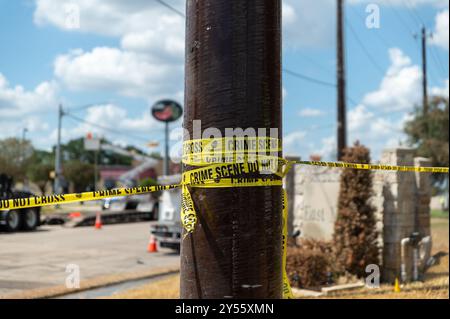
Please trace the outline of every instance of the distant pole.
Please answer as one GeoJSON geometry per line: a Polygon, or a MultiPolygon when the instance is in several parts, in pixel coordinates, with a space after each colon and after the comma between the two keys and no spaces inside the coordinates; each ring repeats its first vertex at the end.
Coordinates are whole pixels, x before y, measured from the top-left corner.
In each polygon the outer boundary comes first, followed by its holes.
{"type": "Polygon", "coordinates": [[[24,143],[26,139],[26,134],[28,131],[28,129],[27,128],[23,128],[22,135],[22,143],[24,143]]]}
{"type": "Polygon", "coordinates": [[[61,191],[61,180],[60,180],[62,172],[61,165],[61,134],[62,120],[64,113],[62,108],[62,104],[59,104],[58,111],[58,124],[57,139],[57,143],[55,153],[55,170],[54,191],[56,193],[60,193],[61,191]]]}
{"type": "Polygon", "coordinates": [[[21,149],[21,156],[20,160],[21,164],[24,162],[25,158],[25,148],[26,134],[28,130],[27,128],[23,128],[22,132],[21,149]]]}
{"type": "MultiPolygon", "coordinates": [[[[281,0],[200,0],[187,0],[186,65],[184,127],[193,139],[193,120],[201,120],[202,131],[213,127],[224,136],[226,128],[266,129],[269,137],[269,128],[277,129],[281,139],[281,0]]],[[[198,219],[194,232],[182,238],[181,251],[181,282],[180,295],[182,299],[191,298],[207,299],[212,298],[263,298],[282,298],[282,186],[262,187],[210,188],[192,188],[191,192],[198,219]]],[[[194,167],[183,165],[183,171],[187,172],[194,167]]]]}
{"type": "Polygon", "coordinates": [[[95,150],[95,154],[94,155],[95,157],[94,162],[95,160],[94,169],[94,191],[97,191],[98,175],[98,164],[99,150],[95,150]]]}
{"type": "Polygon", "coordinates": [[[165,152],[163,166],[164,175],[167,176],[169,176],[170,172],[169,167],[169,122],[165,122],[165,152]]]}
{"type": "Polygon", "coordinates": [[[427,80],[427,55],[426,48],[427,38],[426,29],[423,25],[421,35],[422,41],[422,78],[423,100],[423,112],[424,116],[428,115],[429,108],[428,103],[427,80]]]}
{"type": "Polygon", "coordinates": [[[347,145],[346,120],[346,85],[345,70],[344,35],[343,0],[338,0],[337,3],[337,114],[338,118],[337,133],[337,159],[342,161],[343,152],[347,145]]]}

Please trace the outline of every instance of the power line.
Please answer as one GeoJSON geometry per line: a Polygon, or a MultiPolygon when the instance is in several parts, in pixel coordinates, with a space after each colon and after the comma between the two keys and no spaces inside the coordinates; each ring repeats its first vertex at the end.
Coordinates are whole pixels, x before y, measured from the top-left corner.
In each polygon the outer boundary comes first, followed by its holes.
{"type": "MultiPolygon", "coordinates": [[[[408,11],[412,19],[416,21],[416,23],[420,24],[424,27],[425,27],[425,23],[418,11],[417,11],[415,7],[410,1],[411,0],[405,0],[408,11]]],[[[444,73],[441,73],[444,69],[443,65],[438,56],[436,58],[436,54],[431,46],[430,51],[433,63],[434,69],[437,69],[439,74],[444,77],[448,76],[444,73]]]]}
{"type": "MultiPolygon", "coordinates": [[[[67,113],[65,113],[66,116],[71,118],[72,119],[85,124],[92,126],[92,127],[96,127],[103,130],[108,131],[117,135],[119,135],[124,136],[124,132],[119,130],[94,123],[85,120],[71,114],[67,113]]],[[[146,142],[150,141],[148,140],[150,139],[146,138],[132,134],[126,133],[126,136],[146,142]]]]}
{"type": "Polygon", "coordinates": [[[174,12],[184,18],[186,18],[185,14],[169,4],[162,0],[154,0],[164,6],[170,10],[174,12]]]}
{"type": "Polygon", "coordinates": [[[418,24],[420,25],[421,23],[425,28],[425,24],[424,21],[418,13],[413,4],[408,0],[404,0],[404,1],[412,19],[413,20],[418,24]]]}
{"type": "Polygon", "coordinates": [[[290,75],[307,81],[321,85],[335,88],[337,84],[329,82],[325,81],[302,74],[298,72],[293,71],[285,68],[283,68],[283,72],[284,72],[290,75]]]}
{"type": "Polygon", "coordinates": [[[393,11],[396,16],[397,16],[398,20],[410,35],[413,35],[414,33],[410,27],[403,18],[401,14],[398,11],[395,6],[390,0],[386,0],[389,4],[389,6],[393,11]]]}
{"type": "Polygon", "coordinates": [[[105,105],[111,103],[109,102],[101,102],[97,103],[93,103],[77,107],[70,108],[69,107],[68,112],[76,112],[90,108],[96,106],[105,105]]]}
{"type": "Polygon", "coordinates": [[[373,57],[367,49],[364,44],[360,39],[348,19],[345,19],[346,22],[353,36],[356,40],[359,45],[369,60],[380,73],[384,76],[384,72],[382,68],[378,63],[373,57]]]}
{"type": "MultiPolygon", "coordinates": [[[[300,78],[307,81],[315,83],[321,85],[331,87],[337,87],[337,85],[333,83],[314,78],[285,68],[283,70],[284,72],[289,74],[292,76],[300,78]]],[[[162,0],[154,0],[157,2],[171,10],[184,18],[186,18],[185,14],[175,8],[164,1],[162,0]]],[[[329,71],[311,58],[309,57],[308,57],[308,59],[316,65],[323,69],[329,71]]],[[[357,104],[353,100],[352,103],[357,104]]]]}
{"type": "Polygon", "coordinates": [[[329,71],[331,70],[325,66],[309,56],[301,52],[297,52],[295,53],[301,56],[305,59],[312,63],[313,64],[318,68],[330,75],[334,76],[333,72],[329,71]]]}
{"type": "MultiPolygon", "coordinates": [[[[375,34],[381,43],[388,49],[389,49],[393,46],[389,44],[384,37],[380,36],[379,32],[377,31],[375,32],[371,32],[371,34],[375,34]]],[[[358,10],[356,10],[353,6],[349,6],[349,7],[353,13],[357,15],[361,20],[363,23],[365,20],[365,19],[358,10]]]]}
{"type": "Polygon", "coordinates": [[[431,48],[430,50],[432,54],[433,59],[435,59],[435,63],[439,66],[438,69],[443,72],[440,74],[444,77],[448,76],[449,75],[445,73],[445,68],[444,64],[441,59],[435,47],[431,46],[430,48],[431,48]]]}
{"type": "MultiPolygon", "coordinates": [[[[301,73],[284,68],[283,67],[283,72],[284,72],[290,75],[309,82],[328,87],[335,88],[338,86],[334,83],[328,82],[315,78],[309,76],[301,73]]],[[[346,99],[354,105],[358,105],[358,104],[355,99],[354,99],[347,94],[347,98],[346,99]]]]}

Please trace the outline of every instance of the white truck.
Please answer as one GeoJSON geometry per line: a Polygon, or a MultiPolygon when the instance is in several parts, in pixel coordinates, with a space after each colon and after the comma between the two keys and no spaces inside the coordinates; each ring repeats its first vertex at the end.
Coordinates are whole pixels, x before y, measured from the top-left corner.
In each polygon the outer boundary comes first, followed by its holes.
{"type": "MultiPolygon", "coordinates": [[[[181,210],[181,188],[177,188],[169,191],[163,191],[159,201],[159,211],[158,222],[150,226],[150,233],[154,235],[160,247],[172,249],[179,252],[180,251],[181,235],[182,228],[180,220],[181,220],[180,214],[181,210]]],[[[163,176],[158,179],[158,184],[178,184],[181,180],[181,175],[174,175],[172,176],[163,176]]]]}
{"type": "MultiPolygon", "coordinates": [[[[120,197],[103,200],[102,207],[103,210],[108,210],[112,212],[125,212],[129,211],[146,212],[150,214],[150,219],[157,219],[158,213],[158,202],[150,195],[137,195],[139,196],[120,197]]],[[[137,179],[139,175],[146,170],[157,166],[158,162],[157,160],[151,157],[126,150],[118,146],[112,145],[113,144],[100,143],[100,147],[102,150],[109,151],[132,158],[136,161],[141,162],[136,167],[125,173],[120,176],[119,179],[121,186],[126,187],[131,187],[136,186],[137,179]]]]}

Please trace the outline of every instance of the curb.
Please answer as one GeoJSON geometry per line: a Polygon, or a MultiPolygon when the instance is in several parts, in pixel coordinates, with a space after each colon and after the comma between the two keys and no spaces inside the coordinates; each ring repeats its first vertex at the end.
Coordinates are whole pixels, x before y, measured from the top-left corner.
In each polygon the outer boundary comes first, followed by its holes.
{"type": "Polygon", "coordinates": [[[110,275],[91,278],[81,281],[80,288],[68,288],[64,285],[60,285],[49,287],[33,289],[11,294],[0,295],[0,299],[47,299],[85,291],[109,286],[119,284],[130,281],[151,278],[178,273],[180,271],[178,267],[174,267],[170,268],[159,268],[148,271],[144,271],[136,273],[125,273],[114,275],[110,275]]]}

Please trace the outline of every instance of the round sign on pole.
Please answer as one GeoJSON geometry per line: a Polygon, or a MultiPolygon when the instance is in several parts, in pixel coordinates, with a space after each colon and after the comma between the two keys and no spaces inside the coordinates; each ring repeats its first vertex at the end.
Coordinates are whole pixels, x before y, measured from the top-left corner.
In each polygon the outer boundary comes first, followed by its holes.
{"type": "Polygon", "coordinates": [[[181,117],[183,112],[182,108],[180,104],[172,100],[162,100],[155,103],[152,107],[151,112],[154,118],[162,122],[173,122],[177,120],[181,117]]]}

